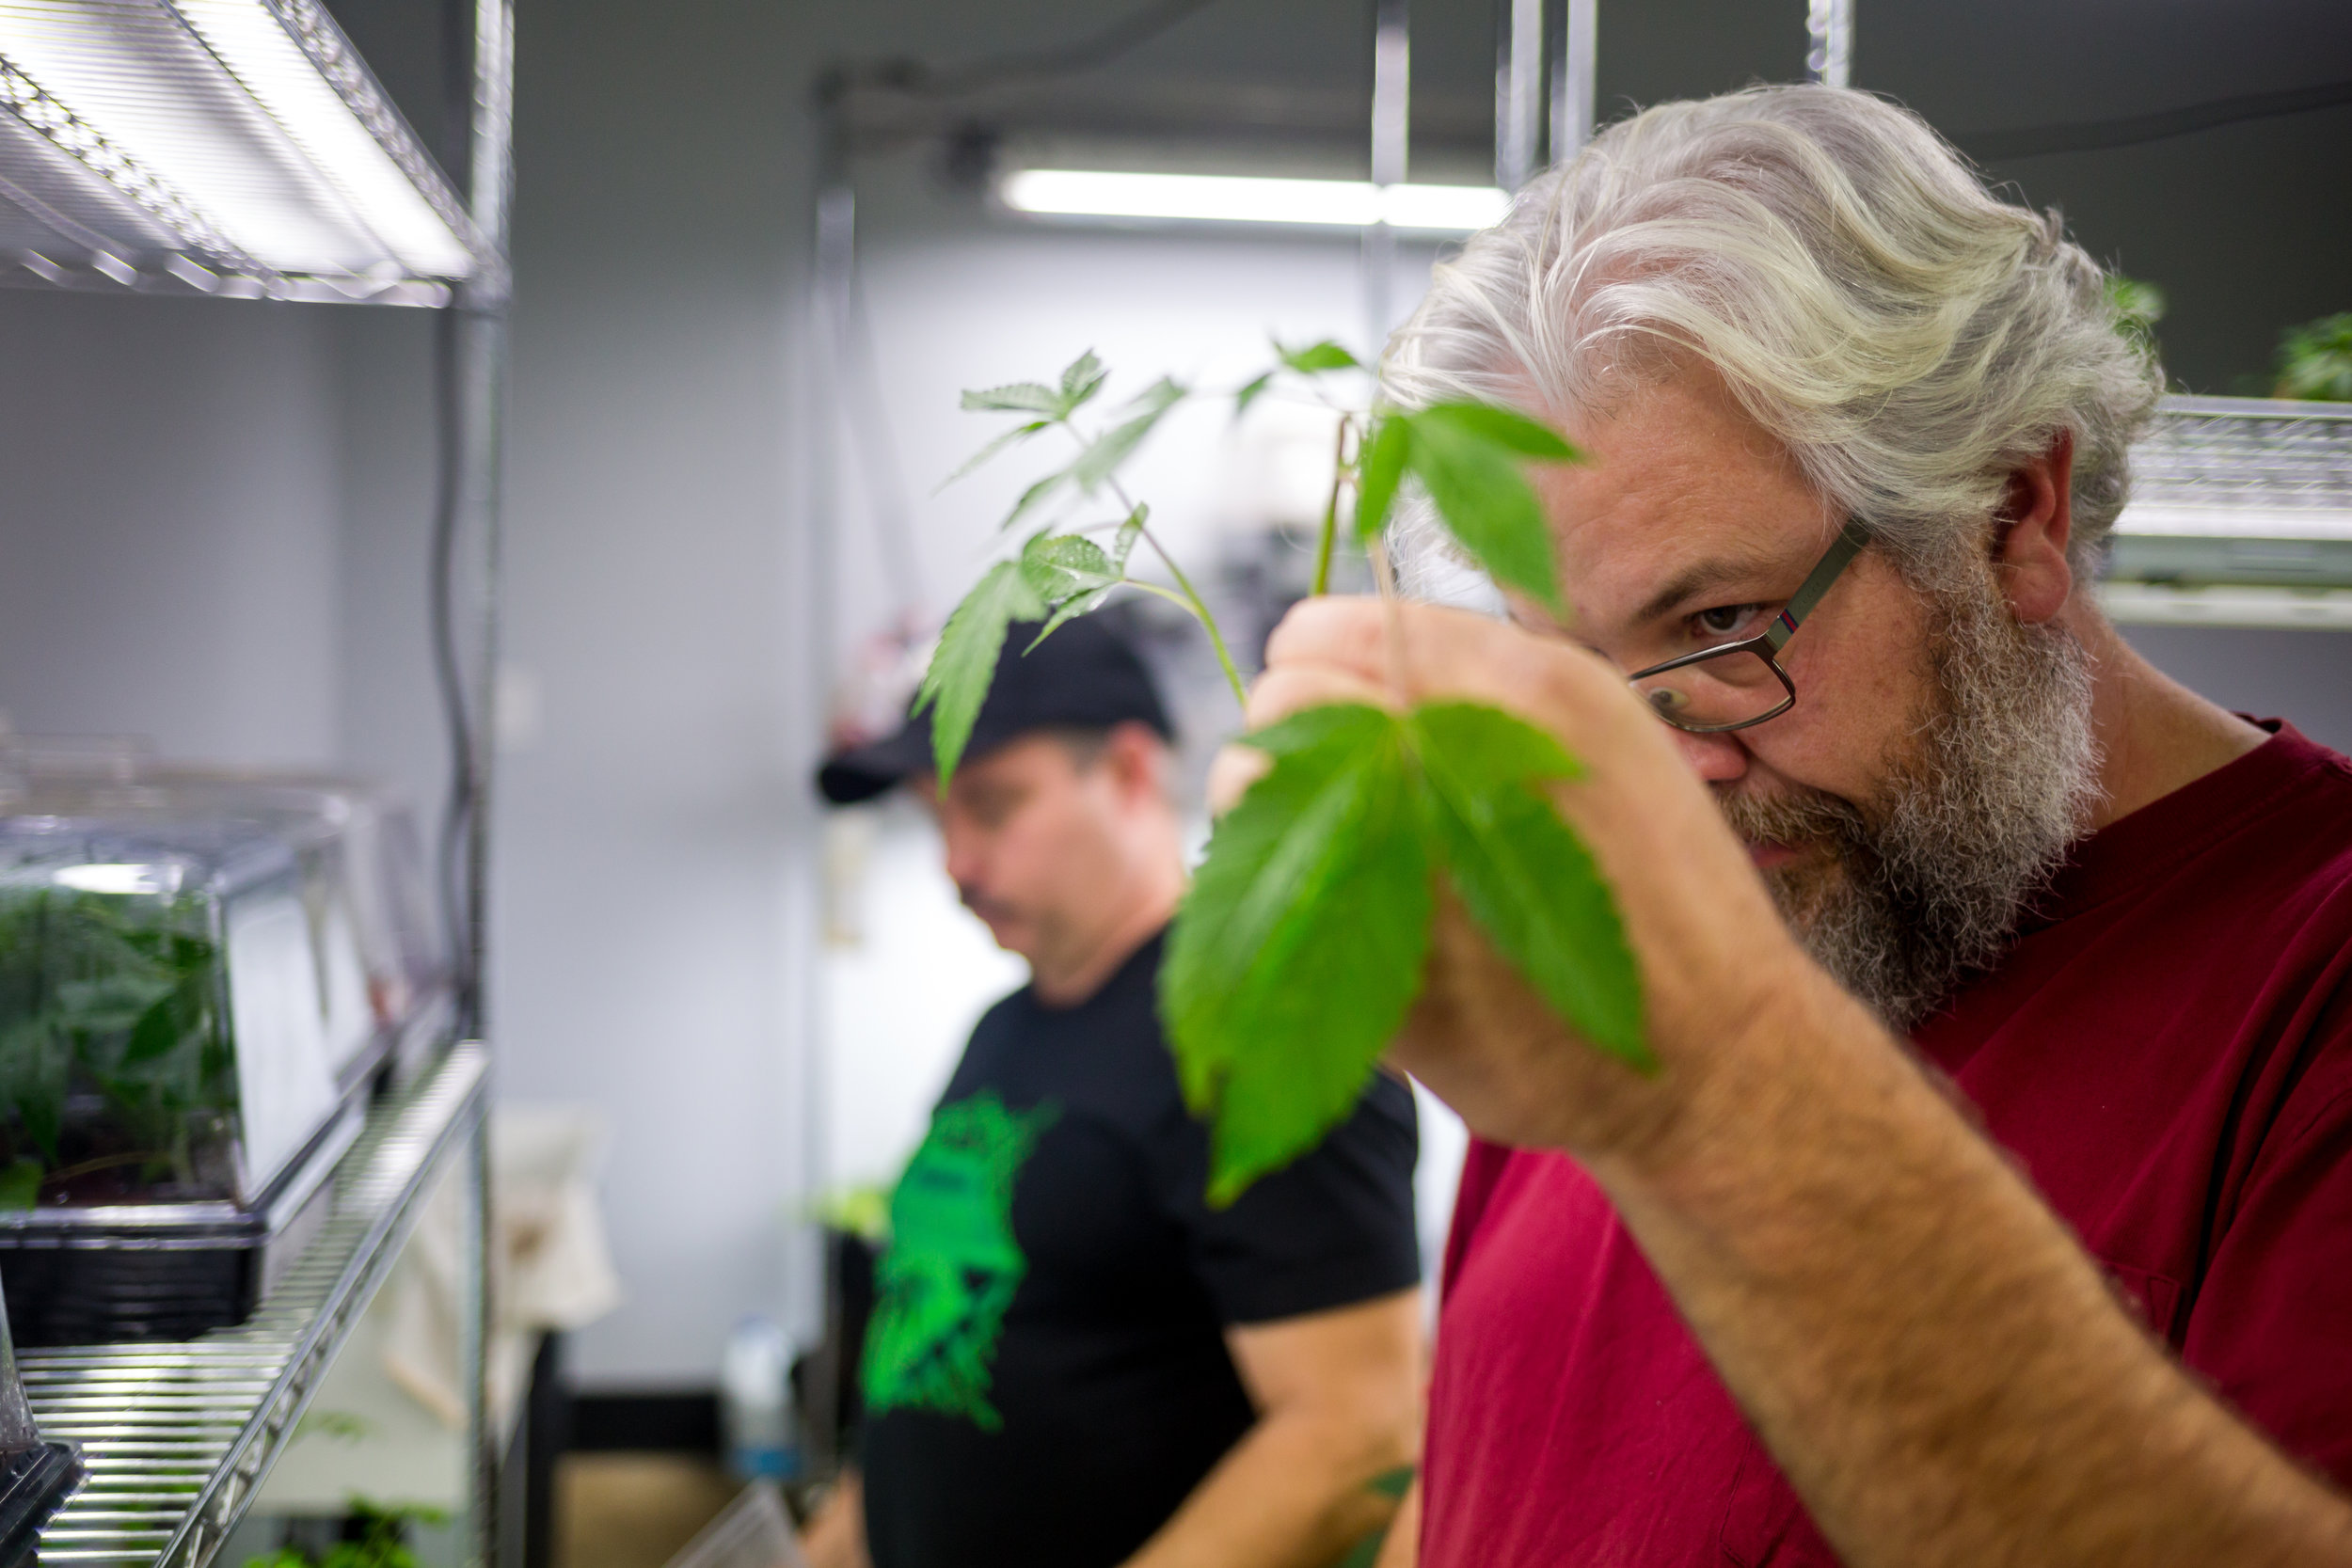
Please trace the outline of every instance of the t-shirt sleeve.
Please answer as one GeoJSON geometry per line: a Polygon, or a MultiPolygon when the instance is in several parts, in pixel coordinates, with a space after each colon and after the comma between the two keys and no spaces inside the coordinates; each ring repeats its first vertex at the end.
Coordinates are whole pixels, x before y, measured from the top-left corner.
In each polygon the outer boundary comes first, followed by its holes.
{"type": "Polygon", "coordinates": [[[2219,1236],[2192,1305],[2183,1346],[2184,1358],[2227,1401],[2291,1453],[2352,1487],[2352,989],[2341,982],[2314,1034],[2320,1044],[2219,1236]]]}
{"type": "Polygon", "coordinates": [[[1378,1073],[1351,1117],[1316,1149],[1255,1183],[1226,1210],[1210,1209],[1205,1200],[1207,1132],[1188,1117],[1161,1142],[1160,1196],[1185,1231],[1192,1263],[1221,1321],[1229,1324],[1258,1323],[1347,1306],[1412,1288],[1420,1279],[1413,1184],[1419,1137],[1412,1097],[1404,1084],[1378,1073]]]}

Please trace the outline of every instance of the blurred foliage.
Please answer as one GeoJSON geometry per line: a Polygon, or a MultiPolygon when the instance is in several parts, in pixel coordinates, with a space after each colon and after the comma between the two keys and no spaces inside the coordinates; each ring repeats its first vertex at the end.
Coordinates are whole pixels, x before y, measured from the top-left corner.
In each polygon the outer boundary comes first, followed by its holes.
{"type": "Polygon", "coordinates": [[[807,1217],[823,1227],[878,1244],[889,1237],[891,1187],[882,1183],[864,1183],[833,1189],[817,1196],[808,1204],[807,1217]]]}
{"type": "Polygon", "coordinates": [[[379,1505],[356,1496],[349,1499],[346,1536],[318,1558],[291,1544],[271,1554],[247,1559],[244,1568],[419,1568],[418,1559],[407,1539],[407,1527],[412,1523],[442,1524],[448,1519],[444,1511],[422,1507],[379,1505]]]}
{"type": "Polygon", "coordinates": [[[2108,276],[2104,293],[2118,331],[2149,357],[2158,353],[2154,328],[2167,313],[2168,302],[2163,290],[2154,284],[2116,274],[2108,276]]]}
{"type": "Polygon", "coordinates": [[[206,1128],[224,1126],[236,1106],[236,1083],[216,981],[216,950],[202,900],[107,895],[44,886],[0,888],[0,1207],[30,1207],[43,1181],[106,1165],[136,1165],[143,1180],[198,1181],[196,1143],[206,1128]],[[68,1097],[93,1090],[103,1099],[107,1114],[104,1126],[68,1128],[68,1097]]]}
{"type": "Polygon", "coordinates": [[[2340,312],[2284,331],[2277,358],[2277,379],[2271,395],[2281,399],[2352,402],[2352,312],[2340,312]]]}

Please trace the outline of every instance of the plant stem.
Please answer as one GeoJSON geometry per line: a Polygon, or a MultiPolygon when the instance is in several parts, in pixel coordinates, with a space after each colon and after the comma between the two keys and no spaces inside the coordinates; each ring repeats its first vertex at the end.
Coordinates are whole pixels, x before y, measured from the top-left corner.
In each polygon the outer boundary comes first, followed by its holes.
{"type": "Polygon", "coordinates": [[[1336,532],[1341,492],[1345,474],[1345,448],[1350,420],[1343,415],[1339,422],[1335,442],[1333,477],[1319,537],[1315,567],[1311,591],[1311,597],[1327,594],[1336,532]]]}
{"type": "Polygon", "coordinates": [[[1385,630],[1383,641],[1388,680],[1391,691],[1400,705],[1406,705],[1407,696],[1401,602],[1383,540],[1375,536],[1366,543],[1384,615],[1385,630]]]}
{"type": "MultiPolygon", "coordinates": [[[[1213,614],[1191,583],[1147,523],[1140,530],[1141,535],[1171,575],[1184,603],[1204,627],[1238,705],[1246,707],[1248,699],[1247,689],[1213,614]]],[[[1114,477],[1109,482],[1111,490],[1132,517],[1136,506],[1114,477]]]]}

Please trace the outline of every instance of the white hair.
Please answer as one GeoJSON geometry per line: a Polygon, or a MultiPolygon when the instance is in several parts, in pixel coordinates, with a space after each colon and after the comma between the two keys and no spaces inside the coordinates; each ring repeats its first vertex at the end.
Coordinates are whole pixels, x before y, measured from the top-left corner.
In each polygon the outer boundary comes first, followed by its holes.
{"type": "Polygon", "coordinates": [[[1583,411],[1693,356],[1714,370],[1747,414],[1785,446],[1817,489],[1853,515],[1915,580],[1944,580],[1963,552],[1978,554],[2011,473],[2066,431],[2074,436],[2071,556],[2086,577],[2127,495],[2127,447],[2148,418],[2162,383],[2152,356],[2121,335],[2099,264],[2065,237],[2061,218],[1998,200],[1948,145],[1914,113],[1856,90],[1809,85],[1756,87],[1703,101],[1661,104],[1608,129],[1571,161],[1532,180],[1502,223],[1470,238],[1458,259],[1437,269],[1428,297],[1393,340],[1383,365],[1386,394],[1406,408],[1463,396],[1583,411]]]}

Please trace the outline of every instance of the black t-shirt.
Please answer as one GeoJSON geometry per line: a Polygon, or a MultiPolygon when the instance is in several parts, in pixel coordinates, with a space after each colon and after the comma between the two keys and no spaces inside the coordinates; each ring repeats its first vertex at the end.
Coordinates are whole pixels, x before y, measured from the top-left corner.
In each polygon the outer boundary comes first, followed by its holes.
{"type": "Polygon", "coordinates": [[[978,1025],[892,1201],[893,1239],[878,1271],[879,1302],[865,1344],[863,1463],[868,1545],[876,1568],[1113,1568],[1147,1540],[1250,1424],[1255,1416],[1225,1347],[1222,1329],[1349,1305],[1412,1287],[1419,1277],[1411,1181],[1418,1142],[1410,1092],[1383,1075],[1326,1145],[1216,1212],[1206,1207],[1207,1133],[1186,1112],[1154,1010],[1161,942],[1155,937],[1082,1006],[1049,1009],[1027,988],[994,1006],[978,1025]]]}

